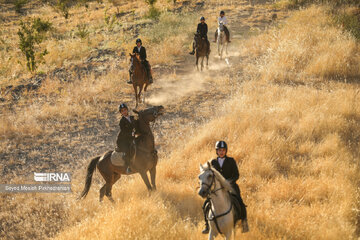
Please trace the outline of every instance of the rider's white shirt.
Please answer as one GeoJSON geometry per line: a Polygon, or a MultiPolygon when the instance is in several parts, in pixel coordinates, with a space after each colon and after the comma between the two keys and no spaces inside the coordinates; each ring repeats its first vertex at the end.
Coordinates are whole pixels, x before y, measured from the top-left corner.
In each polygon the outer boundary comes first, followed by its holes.
{"type": "Polygon", "coordinates": [[[228,21],[227,23],[227,19],[225,15],[224,17],[218,17],[218,23],[219,25],[221,21],[223,24],[223,25],[227,25],[228,21]]]}
{"type": "Polygon", "coordinates": [[[218,157],[217,159],[221,168],[222,168],[225,158],[222,158],[218,157]]]}
{"type": "Polygon", "coordinates": [[[124,117],[131,123],[132,122],[130,116],[125,117],[127,116],[124,117]]]}
{"type": "Polygon", "coordinates": [[[138,47],[137,46],[139,53],[140,51],[142,46],[138,47]]]}

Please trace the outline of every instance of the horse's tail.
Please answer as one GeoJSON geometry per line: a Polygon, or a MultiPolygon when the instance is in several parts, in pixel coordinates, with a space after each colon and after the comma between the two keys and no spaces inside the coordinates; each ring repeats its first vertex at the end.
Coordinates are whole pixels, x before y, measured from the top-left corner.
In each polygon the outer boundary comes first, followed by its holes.
{"type": "Polygon", "coordinates": [[[92,180],[92,176],[96,168],[98,162],[100,158],[100,156],[93,158],[88,166],[87,171],[86,179],[84,188],[81,194],[78,199],[80,200],[81,199],[86,197],[88,193],[91,186],[92,180]]]}

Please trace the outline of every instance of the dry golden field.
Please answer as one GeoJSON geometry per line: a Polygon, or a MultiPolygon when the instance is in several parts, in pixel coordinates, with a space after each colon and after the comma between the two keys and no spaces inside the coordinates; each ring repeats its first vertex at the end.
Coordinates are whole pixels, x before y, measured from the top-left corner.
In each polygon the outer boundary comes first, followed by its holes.
{"type": "Polygon", "coordinates": [[[203,201],[197,194],[199,165],[214,157],[214,143],[220,139],[227,141],[230,155],[237,160],[240,173],[239,183],[243,198],[248,207],[249,233],[243,234],[237,229],[237,239],[358,239],[360,235],[359,168],[360,146],[360,44],[351,35],[333,21],[328,6],[314,6],[290,11],[264,1],[229,1],[215,0],[173,1],[159,0],[155,6],[162,13],[157,21],[146,17],[148,8],[144,1],[118,1],[118,9],[108,2],[91,2],[88,8],[77,6],[70,9],[70,17],[66,20],[53,9],[39,0],[25,5],[26,14],[16,14],[10,4],[0,2],[0,60],[0,159],[1,183],[32,183],[33,172],[50,171],[72,172],[72,194],[0,194],[0,239],[208,239],[201,232],[203,225],[201,206],[203,201]],[[159,155],[157,181],[158,190],[149,194],[139,175],[122,177],[113,187],[114,205],[106,199],[100,205],[98,197],[103,180],[98,172],[94,173],[93,184],[87,198],[81,201],[75,200],[83,187],[86,168],[91,158],[115,147],[119,116],[116,106],[125,101],[132,109],[135,105],[132,86],[126,84],[128,76],[128,55],[137,37],[142,38],[154,71],[154,84],[149,87],[146,103],[139,108],[162,104],[167,112],[152,126],[159,155]],[[208,70],[197,72],[194,67],[194,58],[188,54],[199,17],[205,15],[209,28],[208,38],[212,41],[218,12],[223,9],[229,18],[232,42],[229,46],[228,64],[217,57],[215,43],[211,45],[212,52],[208,70]],[[52,22],[54,28],[42,44],[49,52],[35,77],[25,70],[23,57],[17,46],[17,30],[20,19],[39,16],[52,22]],[[40,75],[42,85],[36,90],[15,91],[16,87],[37,81],[40,75]],[[81,40],[76,34],[79,24],[85,24],[89,36],[81,40]],[[105,12],[110,15],[120,13],[111,29],[104,20],[105,12]],[[278,18],[274,23],[270,20],[275,12],[278,18]]]}

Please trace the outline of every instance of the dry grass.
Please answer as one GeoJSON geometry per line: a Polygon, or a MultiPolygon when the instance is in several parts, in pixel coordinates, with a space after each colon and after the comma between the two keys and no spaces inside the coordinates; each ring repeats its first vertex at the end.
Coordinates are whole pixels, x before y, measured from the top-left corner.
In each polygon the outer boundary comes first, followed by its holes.
{"type": "Polygon", "coordinates": [[[342,80],[357,78],[360,76],[360,65],[359,44],[352,37],[349,33],[345,33],[332,24],[331,17],[326,14],[326,9],[317,7],[312,7],[307,10],[295,13],[285,24],[278,29],[274,29],[265,34],[260,37],[256,37],[253,41],[249,41],[246,54],[254,53],[258,56],[261,56],[261,67],[260,71],[256,70],[261,76],[264,81],[283,82],[299,82],[306,83],[331,79],[342,80]]]}
{"type": "MultiPolygon", "coordinates": [[[[196,195],[198,165],[214,157],[213,147],[216,140],[223,139],[230,145],[229,154],[238,161],[240,172],[239,186],[248,209],[250,233],[237,235],[245,239],[350,239],[358,237],[359,177],[360,136],[358,130],[360,126],[360,97],[358,84],[343,84],[345,78],[358,78],[358,46],[353,39],[331,25],[323,8],[309,8],[295,13],[283,26],[239,44],[240,57],[251,56],[249,61],[234,62],[233,79],[223,73],[221,67],[217,70],[220,77],[213,79],[211,73],[200,84],[212,84],[220,88],[218,92],[212,91],[201,102],[197,92],[178,96],[179,102],[171,103],[174,109],[168,109],[168,114],[175,112],[162,126],[169,130],[163,133],[161,145],[163,149],[158,167],[158,191],[149,196],[139,176],[130,176],[121,179],[113,188],[114,205],[108,201],[98,204],[98,191],[102,183],[100,173],[95,173],[94,183],[86,200],[78,202],[74,199],[83,187],[84,169],[88,161],[84,158],[76,161],[74,165],[72,187],[74,194],[64,195],[2,195],[0,235],[9,239],[53,237],[57,239],[201,239],[202,217],[201,209],[202,199],[196,195]],[[188,119],[172,125],[171,120],[180,108],[184,114],[195,111],[196,118],[206,117],[206,122],[200,126],[188,119]],[[209,102],[220,93],[228,94],[229,99],[217,101],[218,111],[209,102]],[[316,89],[309,83],[322,82],[316,89]],[[290,82],[299,82],[305,85],[283,84],[290,82]],[[19,208],[19,203],[25,204],[26,208],[19,208]],[[340,81],[328,82],[329,78],[340,81]]],[[[108,111],[121,100],[130,98],[131,89],[125,88],[126,64],[125,60],[119,64],[125,69],[118,70],[113,64],[110,72],[101,77],[87,76],[74,82],[62,83],[48,78],[38,92],[37,99],[33,99],[31,93],[16,105],[15,111],[1,110],[0,129],[5,143],[18,142],[17,148],[23,149],[21,138],[64,129],[66,121],[78,120],[80,126],[86,124],[86,118],[104,118],[103,111],[108,111]]],[[[158,49],[152,30],[139,33],[149,43],[153,64],[172,64],[173,56],[180,54],[179,49],[185,49],[192,27],[178,26],[177,31],[185,32],[184,36],[171,35],[160,39],[165,42],[170,41],[171,45],[158,49]]],[[[119,44],[106,37],[107,44],[128,52],[132,45],[132,39],[119,44]]],[[[179,21],[182,16],[164,15],[162,21],[179,21]]],[[[23,178],[14,174],[11,183],[23,183],[23,178]]],[[[9,159],[5,167],[19,163],[22,159],[9,159]]],[[[224,5],[213,5],[209,12],[224,8],[225,3],[220,1],[224,5]]],[[[172,77],[160,81],[176,81],[179,77],[174,73],[172,77]]],[[[59,145],[68,144],[67,139],[59,137],[59,145]]],[[[58,148],[55,157],[60,159],[64,155],[58,148]]],[[[193,19],[190,15],[183,23],[192,24],[193,19]]],[[[73,45],[75,49],[79,40],[69,40],[73,45]]],[[[1,143],[1,150],[5,151],[7,144],[1,143]]],[[[33,149],[31,155],[39,154],[33,149]]],[[[159,6],[167,4],[162,0],[159,6]]],[[[76,56],[66,56],[74,60],[76,56]]]]}

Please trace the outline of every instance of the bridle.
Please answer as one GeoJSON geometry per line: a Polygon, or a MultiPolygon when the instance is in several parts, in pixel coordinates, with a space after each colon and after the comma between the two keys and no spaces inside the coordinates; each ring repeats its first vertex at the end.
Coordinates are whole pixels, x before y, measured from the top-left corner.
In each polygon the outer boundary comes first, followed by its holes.
{"type": "MultiPolygon", "coordinates": [[[[216,192],[221,190],[225,188],[221,186],[220,188],[216,189],[216,187],[215,174],[213,170],[209,169],[212,173],[212,179],[210,184],[208,184],[204,182],[201,183],[201,185],[204,185],[208,187],[206,194],[207,194],[207,197],[210,201],[211,203],[211,195],[215,195],[216,197],[216,192]],[[214,186],[213,188],[212,190],[212,186],[214,186]]],[[[214,221],[214,222],[219,233],[222,234],[222,233],[218,225],[218,223],[217,219],[226,215],[230,213],[232,209],[233,205],[231,201],[229,210],[224,213],[217,215],[216,216],[212,208],[210,206],[210,210],[213,216],[214,217],[208,218],[207,216],[208,220],[209,221],[214,221]]]]}
{"type": "Polygon", "coordinates": [[[212,173],[212,179],[210,185],[204,182],[201,183],[201,185],[205,185],[207,188],[206,195],[207,193],[207,198],[211,199],[211,195],[214,194],[216,197],[216,192],[223,189],[225,187],[221,187],[217,189],[216,188],[215,174],[214,174],[213,170],[210,169],[210,170],[212,173]],[[213,190],[212,187],[212,186],[214,186],[213,190]]]}

